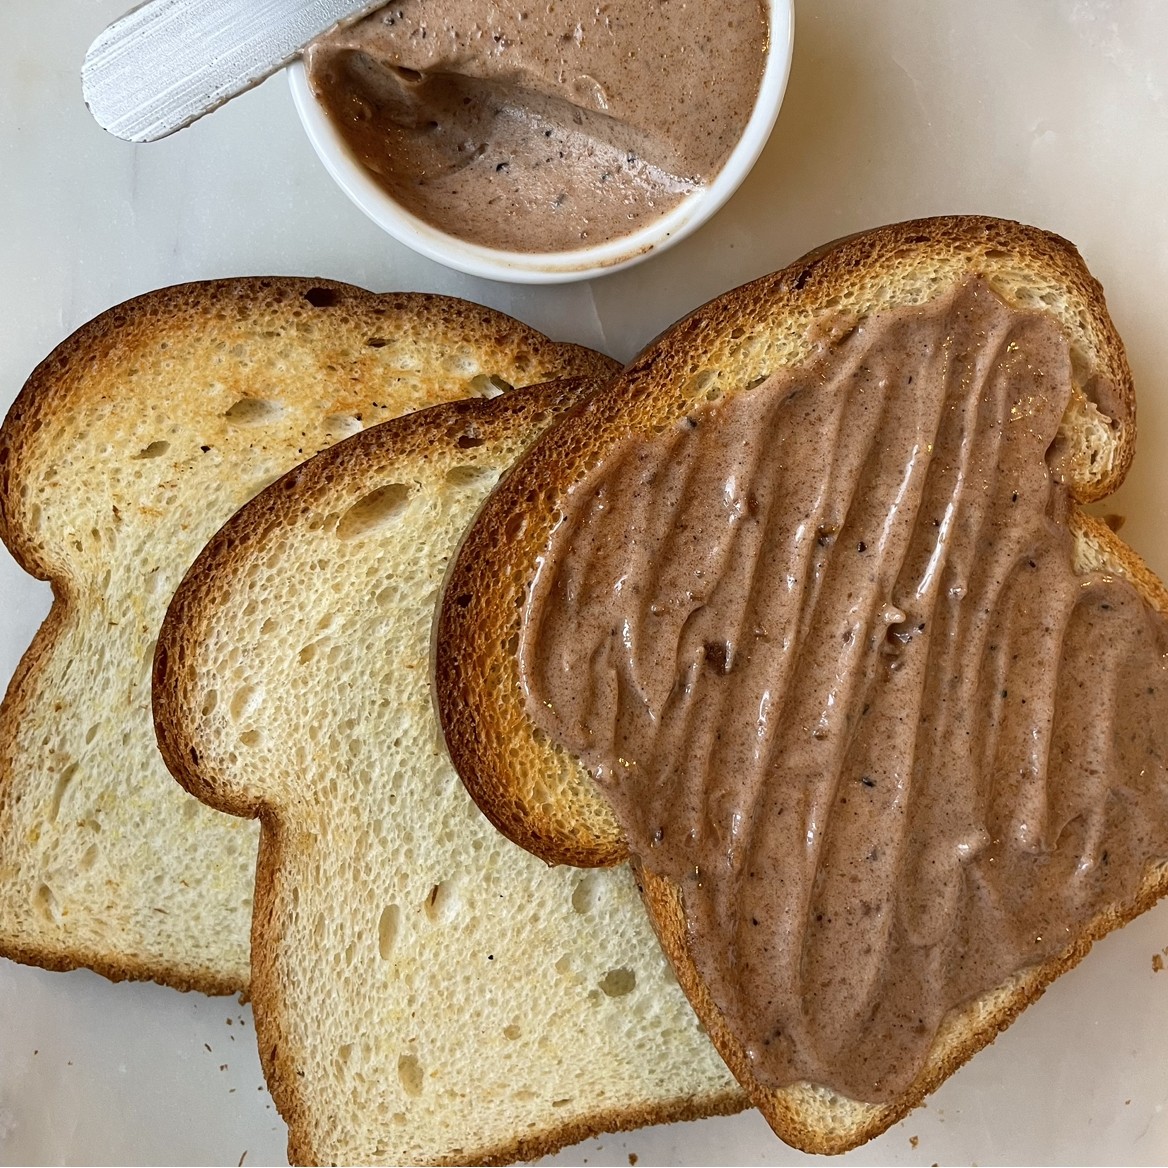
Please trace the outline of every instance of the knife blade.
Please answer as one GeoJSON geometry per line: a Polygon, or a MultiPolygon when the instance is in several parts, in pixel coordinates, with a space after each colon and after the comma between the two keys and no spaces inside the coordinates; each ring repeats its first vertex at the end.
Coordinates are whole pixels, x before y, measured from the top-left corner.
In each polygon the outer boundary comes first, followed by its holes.
{"type": "Polygon", "coordinates": [[[314,37],[353,21],[384,4],[387,0],[149,0],[110,25],[90,46],[81,69],[84,100],[100,126],[121,139],[137,142],[153,141],[173,133],[261,81],[294,58],[314,37]]]}

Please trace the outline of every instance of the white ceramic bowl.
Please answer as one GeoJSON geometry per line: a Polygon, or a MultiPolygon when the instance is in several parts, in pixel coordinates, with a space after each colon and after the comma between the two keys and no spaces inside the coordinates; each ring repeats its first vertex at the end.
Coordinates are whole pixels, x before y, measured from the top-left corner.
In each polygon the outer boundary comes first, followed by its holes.
{"type": "Polygon", "coordinates": [[[385,231],[421,254],[468,274],[506,281],[540,284],[565,282],[589,278],[630,266],[686,237],[713,216],[737,189],[762,152],[778,115],[788,81],[793,45],[793,0],[766,0],[770,27],[769,47],[758,96],[751,116],[736,147],[711,183],[691,193],[670,211],[632,233],[596,246],[551,253],[512,252],[471,243],[438,229],[414,215],[393,199],[352,155],[310,89],[304,64],[296,60],[288,70],[295,105],[314,149],[330,174],[352,201],[385,231]]]}

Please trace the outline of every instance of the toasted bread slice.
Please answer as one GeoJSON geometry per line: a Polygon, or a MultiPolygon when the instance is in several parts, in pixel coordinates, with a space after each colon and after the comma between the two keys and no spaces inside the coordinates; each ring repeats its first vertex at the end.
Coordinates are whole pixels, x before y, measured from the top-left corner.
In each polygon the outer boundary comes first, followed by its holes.
{"type": "Polygon", "coordinates": [[[482,499],[533,436],[590,384],[575,382],[515,391],[497,399],[443,405],[371,429],[316,456],[251,501],[211,542],[179,589],[160,633],[154,673],[155,714],[162,755],[184,786],[214,808],[262,820],[253,945],[252,997],[261,1056],[272,1095],[290,1127],[289,1157],[311,1163],[469,1163],[531,1158],[599,1131],[739,1109],[745,1101],[699,1026],[650,930],[628,869],[596,873],[550,868],[503,838],[478,812],[453,772],[436,722],[430,687],[430,628],[448,559],[482,499]]]}
{"type": "MultiPolygon", "coordinates": [[[[686,422],[693,427],[707,402],[732,400],[777,374],[805,366],[825,326],[930,302],[975,278],[1007,305],[1049,314],[1068,345],[1071,394],[1053,445],[1072,498],[1080,503],[1100,498],[1117,487],[1130,461],[1135,434],[1131,374],[1099,289],[1070,244],[1045,232],[988,218],[956,217],[892,225],[821,248],[788,268],[715,300],[669,329],[602,392],[540,440],[493,494],[469,531],[448,580],[436,638],[437,702],[451,758],[473,797],[502,832],[548,862],[587,866],[616,864],[628,856],[628,842],[612,808],[580,759],[537,727],[528,708],[520,654],[525,606],[567,510],[571,493],[613,454],[686,422]]],[[[685,915],[683,888],[638,855],[638,876],[655,927],[695,1008],[752,1100],[784,1140],[809,1152],[844,1152],[887,1129],[1010,1022],[1053,978],[1079,961],[1096,938],[1141,912],[1168,889],[1168,869],[1150,862],[1137,889],[1096,915],[1062,950],[954,1009],[943,1020],[919,1074],[891,1100],[863,1102],[814,1081],[771,1087],[757,1077],[742,1036],[732,1031],[695,963],[692,924],[685,915]]],[[[1148,607],[1168,614],[1168,592],[1109,530],[1071,506],[1075,570],[1114,573],[1132,582],[1148,607]]],[[[619,547],[626,534],[604,527],[604,541],[619,547]]],[[[772,585],[757,578],[754,592],[772,585]]]]}
{"type": "Polygon", "coordinates": [[[333,282],[277,278],[198,283],[155,292],[110,310],[63,342],[32,374],[0,428],[0,536],[26,571],[53,583],[55,605],[16,672],[0,710],[0,955],[54,969],[89,966],[111,978],[145,978],[215,993],[247,989],[256,825],[215,814],[177,788],[157,753],[150,714],[149,673],[155,638],[173,589],[210,535],[264,485],[322,447],[377,421],[442,401],[557,376],[604,371],[609,359],[576,346],[556,344],[500,313],[449,298],[398,294],[379,296],[333,282]]]}

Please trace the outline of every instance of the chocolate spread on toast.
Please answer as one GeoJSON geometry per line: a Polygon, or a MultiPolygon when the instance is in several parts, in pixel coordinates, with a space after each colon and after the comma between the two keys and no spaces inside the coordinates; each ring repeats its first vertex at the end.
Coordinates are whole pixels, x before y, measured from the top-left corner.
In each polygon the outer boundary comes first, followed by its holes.
{"type": "Polygon", "coordinates": [[[761,0],[637,0],[601,3],[570,0],[536,4],[506,0],[398,0],[354,25],[313,42],[306,54],[310,85],[356,157],[393,198],[428,223],[471,242],[523,252],[562,251],[601,243],[629,234],[676,206],[687,193],[713,179],[737,142],[754,108],[768,42],[768,21],[761,0]]]}
{"type": "Polygon", "coordinates": [[[933,301],[820,328],[813,354],[801,367],[699,408],[662,435],[627,439],[571,492],[524,611],[520,655],[529,713],[540,729],[586,762],[624,827],[633,857],[682,889],[692,958],[764,1087],[809,1081],[868,1102],[892,1100],[916,1077],[946,1013],[1063,950],[1090,919],[1136,893],[1148,862],[1168,856],[1168,625],[1123,577],[1076,569],[1058,429],[1072,391],[1069,343],[1051,316],[1009,307],[979,278],[933,301]]]}

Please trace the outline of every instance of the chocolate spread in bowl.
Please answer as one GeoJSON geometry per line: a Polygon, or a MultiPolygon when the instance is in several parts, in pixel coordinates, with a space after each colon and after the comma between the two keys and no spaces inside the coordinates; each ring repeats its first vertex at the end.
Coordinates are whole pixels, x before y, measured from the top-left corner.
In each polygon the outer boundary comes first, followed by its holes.
{"type": "Polygon", "coordinates": [[[356,157],[394,199],[432,225],[474,243],[521,252],[555,252],[598,244],[629,234],[674,207],[685,195],[713,179],[736,144],[754,108],[768,42],[768,24],[761,0],[558,0],[535,3],[517,0],[397,0],[358,23],[314,42],[305,55],[311,87],[356,157]]]}
{"type": "Polygon", "coordinates": [[[1072,390],[1069,344],[1050,316],[1009,308],[979,279],[925,305],[835,323],[805,366],[696,411],[662,436],[626,441],[571,493],[526,606],[519,654],[531,718],[593,770],[640,862],[681,887],[693,960],[766,1087],[806,1080],[873,1103],[895,1098],[917,1074],[946,1012],[1064,949],[1088,920],[1136,892],[1148,862],[1168,855],[1168,626],[1121,577],[1076,573],[1055,436],[1072,390]]]}

